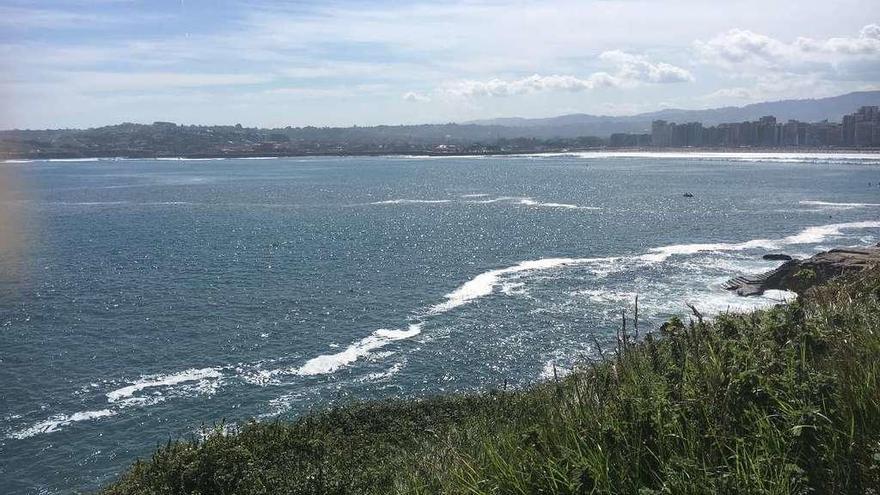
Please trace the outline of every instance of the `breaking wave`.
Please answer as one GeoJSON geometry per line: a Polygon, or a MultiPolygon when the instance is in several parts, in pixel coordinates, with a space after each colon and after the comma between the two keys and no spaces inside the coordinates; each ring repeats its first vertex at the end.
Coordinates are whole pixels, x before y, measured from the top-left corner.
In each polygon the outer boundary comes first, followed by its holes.
{"type": "Polygon", "coordinates": [[[432,200],[410,199],[392,199],[388,200],[373,202],[369,204],[376,205],[381,205],[404,204],[432,204],[449,203],[452,201],[448,199],[432,200]]]}
{"type": "Polygon", "coordinates": [[[101,410],[77,412],[70,415],[60,414],[54,415],[29,427],[10,433],[8,438],[23,439],[37,435],[51,433],[56,431],[72,423],[76,422],[87,421],[115,415],[118,412],[108,409],[101,410]]]}
{"type": "Polygon", "coordinates": [[[798,203],[804,205],[820,207],[831,209],[848,209],[872,207],[880,207],[880,203],[843,203],[820,201],[805,200],[798,203]]]}
{"type": "MultiPolygon", "coordinates": [[[[503,196],[487,199],[474,199],[477,198],[486,198],[489,194],[469,194],[460,196],[464,199],[463,203],[477,204],[508,203],[534,207],[577,210],[601,210],[601,207],[575,205],[575,204],[552,202],[544,202],[536,200],[530,197],[512,196],[503,196]]],[[[401,198],[372,202],[368,204],[373,205],[389,205],[412,204],[441,204],[455,202],[450,199],[411,199],[401,198]]]]}
{"type": "Polygon", "coordinates": [[[618,158],[684,159],[708,161],[751,162],[840,164],[862,164],[871,165],[880,164],[880,154],[874,153],[795,153],[773,152],[707,152],[687,151],[625,152],[591,152],[550,153],[542,154],[528,154],[519,156],[542,158],[547,157],[569,156],[584,159],[601,159],[618,158]]]}
{"type": "Polygon", "coordinates": [[[314,375],[331,373],[346,365],[350,364],[374,351],[394,341],[411,338],[421,333],[422,323],[413,323],[405,330],[378,329],[370,335],[352,344],[339,353],[323,355],[313,358],[295,371],[297,375],[314,375]]]}
{"type": "Polygon", "coordinates": [[[201,369],[190,369],[172,374],[158,375],[151,375],[145,376],[129,385],[109,392],[106,395],[108,402],[113,403],[135,400],[134,402],[139,402],[145,398],[134,397],[135,393],[151,388],[168,387],[188,382],[202,382],[208,380],[215,380],[219,379],[223,376],[219,368],[203,368],[201,369]]]}
{"type": "MultiPolygon", "coordinates": [[[[443,300],[412,316],[408,327],[401,329],[379,329],[345,347],[342,351],[313,357],[300,366],[267,370],[262,369],[263,362],[220,367],[194,368],[174,373],[147,375],[105,394],[110,408],[66,414],[58,414],[7,435],[19,439],[56,431],[75,422],[94,420],[115,415],[125,407],[143,407],[163,400],[167,397],[211,393],[232,376],[246,383],[265,385],[284,375],[309,376],[331,374],[361,359],[390,344],[419,336],[429,319],[489,296],[499,291],[508,295],[514,295],[523,291],[503,290],[515,279],[518,290],[523,284],[516,279],[526,274],[568,267],[588,267],[597,278],[613,273],[666,262],[669,258],[701,254],[716,255],[727,252],[777,249],[787,246],[817,244],[841,235],[847,230],[880,228],[880,221],[861,221],[808,227],[795,234],[775,239],[755,239],[738,243],[699,243],[670,245],[653,248],[641,254],[622,256],[582,258],[547,258],[522,261],[516,264],[479,273],[444,296],[443,300]]],[[[688,294],[706,305],[709,313],[721,311],[742,299],[718,290],[708,294],[688,294]]],[[[614,303],[631,299],[631,293],[588,288],[575,292],[597,302],[614,303]]],[[[752,301],[742,300],[744,307],[757,307],[776,300],[783,300],[791,295],[783,292],[768,292],[763,299],[752,301]]],[[[397,372],[400,368],[392,368],[389,375],[397,372]]],[[[724,272],[731,268],[723,265],[724,272]]]]}

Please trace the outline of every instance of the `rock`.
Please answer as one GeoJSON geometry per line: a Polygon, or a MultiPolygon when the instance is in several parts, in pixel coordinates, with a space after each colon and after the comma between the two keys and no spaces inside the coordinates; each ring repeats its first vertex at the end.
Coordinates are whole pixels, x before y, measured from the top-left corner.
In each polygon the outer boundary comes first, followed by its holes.
{"type": "Polygon", "coordinates": [[[823,284],[843,274],[860,271],[872,266],[880,266],[880,247],[848,248],[835,249],[817,254],[804,260],[789,259],[775,269],[757,276],[742,276],[734,278],[724,284],[725,289],[733,291],[742,296],[759,295],[768,290],[787,290],[802,294],[812,287],[823,284]]]}
{"type": "Polygon", "coordinates": [[[761,257],[765,260],[782,261],[789,261],[793,259],[791,256],[785,254],[777,253],[772,253],[770,254],[766,254],[761,257]]]}

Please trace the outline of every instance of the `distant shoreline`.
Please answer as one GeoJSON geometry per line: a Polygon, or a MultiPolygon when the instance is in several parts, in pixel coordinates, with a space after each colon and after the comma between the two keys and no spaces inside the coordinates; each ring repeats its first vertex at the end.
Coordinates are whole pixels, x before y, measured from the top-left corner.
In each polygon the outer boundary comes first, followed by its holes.
{"type": "Polygon", "coordinates": [[[71,162],[86,161],[160,160],[165,161],[244,159],[251,160],[320,157],[425,157],[440,158],[471,157],[557,155],[592,154],[629,155],[638,156],[642,154],[667,155],[709,154],[726,155],[752,155],[767,154],[790,155],[853,155],[876,156],[880,155],[880,148],[688,148],[671,148],[637,147],[633,148],[591,148],[581,149],[496,151],[478,152],[387,152],[341,153],[259,154],[236,153],[230,154],[194,154],[179,156],[164,155],[134,156],[80,156],[64,155],[5,157],[0,159],[1,163],[23,163],[39,161],[71,162]]]}

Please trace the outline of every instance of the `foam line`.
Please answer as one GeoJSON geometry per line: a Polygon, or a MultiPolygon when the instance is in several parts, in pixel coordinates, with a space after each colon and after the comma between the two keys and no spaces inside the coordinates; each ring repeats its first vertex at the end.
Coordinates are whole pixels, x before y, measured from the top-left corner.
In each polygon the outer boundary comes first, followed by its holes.
{"type": "Polygon", "coordinates": [[[421,333],[422,323],[413,323],[405,330],[378,329],[370,335],[352,344],[339,353],[323,355],[313,358],[295,371],[297,375],[314,375],[330,373],[367,355],[372,351],[382,347],[394,341],[411,338],[421,333]]]}
{"type": "Polygon", "coordinates": [[[448,203],[452,201],[447,199],[439,200],[430,200],[408,199],[391,199],[393,200],[388,200],[373,202],[369,204],[376,205],[406,204],[433,204],[448,203]]]}
{"type": "Polygon", "coordinates": [[[538,201],[530,197],[501,196],[495,198],[479,200],[471,200],[466,202],[477,204],[488,204],[502,202],[512,202],[527,206],[563,209],[584,210],[600,210],[600,207],[587,206],[583,206],[571,204],[552,202],[544,202],[538,201]]]}
{"type": "Polygon", "coordinates": [[[117,389],[107,393],[106,396],[110,403],[115,403],[131,397],[138,392],[147,388],[166,387],[182,383],[215,379],[219,379],[223,376],[219,368],[203,368],[201,369],[190,369],[171,374],[146,376],[128,386],[117,389]]]}
{"type": "MultiPolygon", "coordinates": [[[[838,235],[846,229],[880,228],[880,221],[865,221],[809,227],[794,235],[775,240],[767,239],[756,239],[738,243],[702,243],[671,245],[651,249],[645,254],[627,257],[573,258],[548,258],[524,261],[512,266],[490,270],[477,275],[446,295],[444,301],[429,308],[424,316],[442,314],[492,294],[506,276],[526,272],[546,270],[566,266],[594,264],[607,271],[609,265],[622,261],[630,261],[655,264],[665,261],[672,256],[754,249],[776,249],[784,245],[819,243],[832,236],[838,235]]],[[[319,356],[309,361],[296,371],[298,375],[309,375],[331,373],[367,355],[372,351],[394,341],[408,338],[420,334],[422,323],[411,325],[410,330],[378,330],[369,336],[351,345],[340,353],[319,356]],[[394,332],[387,335],[381,332],[394,332]]]]}
{"type": "Polygon", "coordinates": [[[781,242],[786,245],[820,243],[832,237],[841,235],[843,230],[856,229],[880,228],[880,221],[862,221],[860,222],[855,222],[832,224],[811,227],[807,228],[795,235],[786,237],[781,242]]]}
{"type": "Polygon", "coordinates": [[[842,203],[819,201],[806,200],[804,201],[799,201],[799,204],[804,205],[816,206],[832,208],[846,209],[870,207],[880,207],[880,204],[876,203],[842,203]]]}
{"type": "Polygon", "coordinates": [[[7,437],[17,439],[23,439],[42,434],[51,433],[56,431],[75,422],[87,421],[115,415],[118,411],[108,409],[77,412],[70,415],[58,414],[24,429],[10,433],[7,437]]]}
{"type": "Polygon", "coordinates": [[[767,239],[756,239],[740,243],[716,243],[671,245],[652,249],[646,254],[639,257],[650,262],[661,262],[674,255],[693,254],[704,252],[738,251],[752,249],[777,249],[786,245],[809,244],[820,243],[832,237],[841,235],[843,230],[854,229],[880,228],[880,221],[862,221],[809,227],[794,235],[775,240],[767,239]]]}
{"type": "Polygon", "coordinates": [[[541,259],[524,261],[513,266],[487,271],[476,276],[445,296],[446,300],[433,306],[428,310],[428,314],[437,314],[444,313],[475,300],[489,295],[493,293],[495,286],[499,285],[502,276],[523,272],[539,270],[544,270],[561,266],[582,264],[599,261],[612,261],[617,258],[547,258],[541,259]]]}
{"type": "Polygon", "coordinates": [[[626,158],[679,159],[708,160],[716,161],[720,160],[736,162],[765,162],[788,163],[826,163],[835,164],[839,163],[870,164],[880,163],[880,154],[876,153],[803,153],[757,152],[697,152],[689,151],[685,152],[677,151],[651,152],[578,152],[525,154],[519,156],[540,158],[545,157],[569,156],[574,158],[591,159],[626,158]]]}
{"type": "Polygon", "coordinates": [[[602,209],[598,207],[582,206],[571,204],[548,202],[540,202],[527,197],[525,198],[521,198],[518,202],[524,205],[537,207],[560,208],[564,209],[587,210],[597,210],[602,209]]]}
{"type": "MultiPolygon", "coordinates": [[[[597,273],[606,273],[631,268],[633,263],[655,264],[663,262],[673,256],[755,249],[778,249],[783,246],[821,243],[847,230],[880,228],[880,221],[862,221],[808,227],[795,234],[777,239],[755,239],[739,243],[702,243],[670,245],[654,248],[641,255],[591,258],[548,258],[523,261],[511,266],[489,270],[475,276],[444,296],[444,300],[423,312],[417,322],[410,324],[407,329],[380,329],[353,343],[340,352],[314,357],[298,368],[258,371],[259,384],[264,384],[276,374],[293,374],[308,376],[332,373],[393,342],[411,338],[420,334],[426,318],[447,312],[494,293],[497,287],[503,287],[506,277],[527,272],[547,270],[568,266],[590,266],[597,273]]],[[[53,432],[74,422],[91,420],[114,415],[127,406],[150,404],[143,398],[134,396],[139,392],[149,388],[167,387],[190,382],[219,386],[224,370],[232,368],[211,367],[199,369],[191,369],[169,374],[144,376],[129,385],[106,393],[107,401],[115,406],[111,409],[78,412],[70,415],[58,414],[24,429],[9,434],[9,438],[25,438],[39,434],[53,432]]],[[[711,302],[716,306],[729,305],[728,294],[716,294],[711,302]]],[[[588,292],[584,294],[593,297],[612,297],[601,293],[588,292]]],[[[235,368],[242,380],[249,381],[242,375],[243,367],[235,368]]],[[[783,298],[791,295],[780,292],[776,297],[783,298]]],[[[243,366],[258,370],[259,364],[243,366]]],[[[755,299],[756,304],[764,300],[755,299]]],[[[396,367],[388,371],[396,372],[396,367]]]]}

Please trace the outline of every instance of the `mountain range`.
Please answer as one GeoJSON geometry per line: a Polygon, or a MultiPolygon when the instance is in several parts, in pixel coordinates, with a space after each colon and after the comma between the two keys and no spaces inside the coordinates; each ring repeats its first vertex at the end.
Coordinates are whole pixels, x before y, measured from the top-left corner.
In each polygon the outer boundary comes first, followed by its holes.
{"type": "Polygon", "coordinates": [[[610,116],[583,114],[571,114],[546,118],[500,118],[469,121],[463,124],[525,128],[531,129],[534,134],[544,136],[568,137],[589,135],[604,137],[617,132],[650,132],[651,122],[660,119],[678,123],[689,122],[702,122],[704,126],[715,125],[722,123],[756,120],[762,116],[773,115],[781,122],[791,119],[808,122],[827,120],[839,122],[844,115],[854,112],[858,107],[868,105],[880,105],[880,91],[862,91],[831,97],[812,99],[794,99],[756,103],[738,107],[732,106],[699,110],[669,109],[627,116],[610,116]]]}
{"type": "Polygon", "coordinates": [[[880,105],[880,91],[866,91],[819,99],[788,100],[706,110],[672,109],[621,117],[576,114],[540,119],[506,118],[462,123],[357,127],[290,127],[271,129],[247,128],[240,125],[213,126],[183,125],[167,122],[148,124],[127,123],[87,129],[25,130],[0,130],[0,159],[107,157],[199,157],[394,154],[474,154],[540,152],[599,147],[608,143],[607,137],[614,133],[648,133],[653,120],[662,119],[678,123],[698,121],[705,125],[752,120],[771,114],[781,121],[792,119],[809,122],[827,120],[839,122],[843,115],[855,112],[861,105],[880,105]]]}

